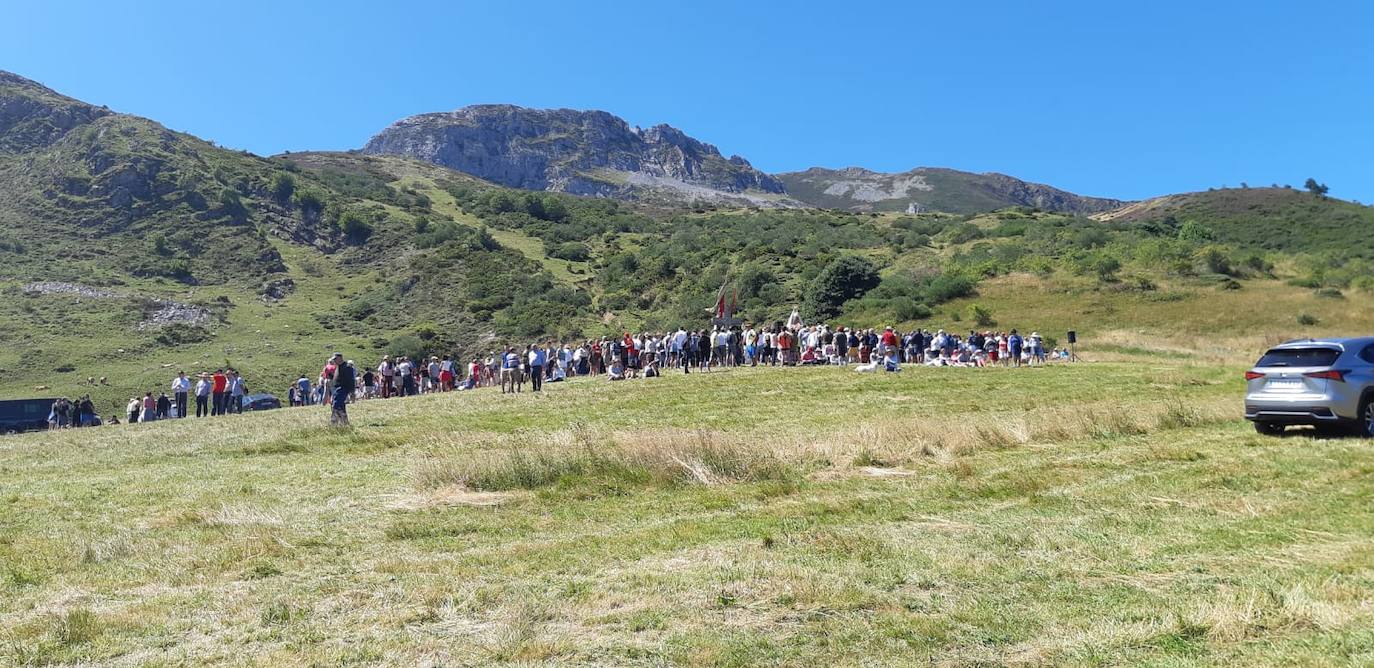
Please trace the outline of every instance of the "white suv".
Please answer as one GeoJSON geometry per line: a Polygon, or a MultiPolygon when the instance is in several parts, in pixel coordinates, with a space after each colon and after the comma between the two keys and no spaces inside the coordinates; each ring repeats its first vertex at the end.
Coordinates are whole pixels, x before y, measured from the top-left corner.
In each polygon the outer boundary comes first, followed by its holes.
{"type": "Polygon", "coordinates": [[[1286,342],[1267,351],[1246,375],[1245,416],[1261,434],[1278,435],[1289,425],[1312,425],[1322,429],[1350,429],[1365,437],[1374,437],[1374,337],[1339,339],[1306,339],[1286,342]]]}

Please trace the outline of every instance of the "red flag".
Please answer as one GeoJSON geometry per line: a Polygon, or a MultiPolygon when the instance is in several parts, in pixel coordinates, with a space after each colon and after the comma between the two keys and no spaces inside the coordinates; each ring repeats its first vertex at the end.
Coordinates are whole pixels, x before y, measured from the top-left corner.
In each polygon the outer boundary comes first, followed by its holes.
{"type": "Polygon", "coordinates": [[[720,318],[725,317],[725,309],[726,305],[725,300],[725,291],[726,285],[723,283],[718,293],[718,297],[715,310],[715,317],[720,318]]]}
{"type": "Polygon", "coordinates": [[[738,289],[736,286],[733,291],[731,303],[728,317],[733,317],[737,310],[738,302],[738,289]]]}

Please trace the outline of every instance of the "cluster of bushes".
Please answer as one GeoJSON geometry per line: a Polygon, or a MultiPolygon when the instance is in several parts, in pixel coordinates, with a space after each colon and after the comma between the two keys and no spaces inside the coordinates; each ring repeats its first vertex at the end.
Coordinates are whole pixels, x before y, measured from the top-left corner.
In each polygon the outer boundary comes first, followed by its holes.
{"type": "Polygon", "coordinates": [[[445,188],[465,212],[476,216],[494,228],[517,230],[542,241],[548,254],[553,258],[577,253],[570,243],[586,243],[608,233],[642,232],[654,228],[654,220],[648,216],[626,209],[624,205],[614,200],[581,198],[558,193],[526,192],[502,188],[476,189],[460,184],[445,184],[445,188]],[[554,255],[557,250],[563,255],[554,255]]]}
{"type": "Polygon", "coordinates": [[[920,271],[896,271],[883,278],[876,287],[844,305],[844,312],[851,315],[862,314],[871,319],[882,319],[900,321],[918,320],[930,316],[932,306],[974,294],[977,283],[976,277],[956,268],[943,270],[928,268],[920,271]]]}

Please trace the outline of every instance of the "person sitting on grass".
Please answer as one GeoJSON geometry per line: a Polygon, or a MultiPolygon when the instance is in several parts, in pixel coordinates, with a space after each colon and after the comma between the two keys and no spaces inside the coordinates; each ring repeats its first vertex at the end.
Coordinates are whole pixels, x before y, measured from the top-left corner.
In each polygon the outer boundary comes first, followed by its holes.
{"type": "Polygon", "coordinates": [[[618,358],[613,358],[608,373],[608,380],[615,381],[625,379],[625,367],[623,366],[618,358]]]}
{"type": "Polygon", "coordinates": [[[895,346],[886,347],[883,357],[884,369],[888,372],[901,372],[899,360],[899,349],[895,346]]]}

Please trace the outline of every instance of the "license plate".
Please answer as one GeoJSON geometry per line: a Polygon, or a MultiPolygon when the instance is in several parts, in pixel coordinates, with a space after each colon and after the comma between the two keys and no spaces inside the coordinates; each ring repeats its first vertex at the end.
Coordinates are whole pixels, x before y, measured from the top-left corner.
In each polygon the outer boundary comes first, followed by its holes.
{"type": "Polygon", "coordinates": [[[1270,380],[1267,384],[1269,388],[1282,390],[1302,388],[1303,384],[1301,380],[1277,379],[1279,380],[1270,380]]]}

